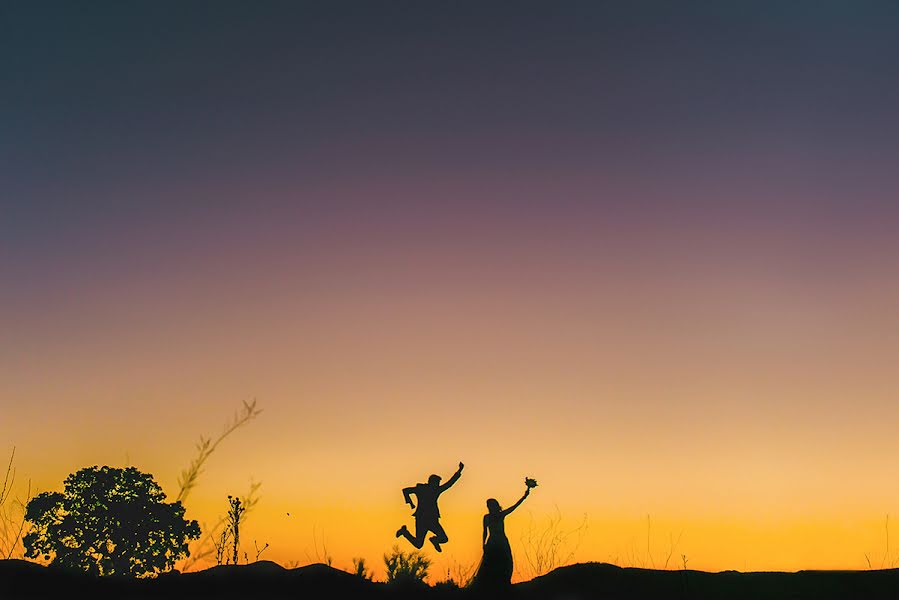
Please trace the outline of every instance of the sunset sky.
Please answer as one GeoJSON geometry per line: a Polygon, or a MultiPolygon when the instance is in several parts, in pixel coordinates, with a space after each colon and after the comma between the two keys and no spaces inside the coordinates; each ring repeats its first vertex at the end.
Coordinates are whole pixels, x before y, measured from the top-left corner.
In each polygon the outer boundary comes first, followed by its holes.
{"type": "Polygon", "coordinates": [[[413,523],[400,489],[467,464],[460,482],[440,499],[449,541],[441,555],[426,545],[437,580],[449,568],[478,561],[485,499],[514,503],[530,476],[540,485],[507,524],[519,580],[529,576],[522,535],[558,512],[566,529],[587,525],[573,560],[660,567],[717,570],[788,570],[899,565],[899,547],[887,551],[886,534],[899,528],[899,149],[899,4],[819,1],[764,2],[7,2],[0,15],[0,460],[15,447],[18,478],[38,491],[61,490],[64,476],[87,465],[133,466],[153,474],[171,497],[201,435],[214,437],[244,402],[256,400],[263,413],[217,448],[186,506],[191,517],[209,524],[256,480],[261,498],[241,533],[248,552],[287,565],[315,563],[327,552],[341,569],[363,556],[381,572],[398,526],[413,523]]]}

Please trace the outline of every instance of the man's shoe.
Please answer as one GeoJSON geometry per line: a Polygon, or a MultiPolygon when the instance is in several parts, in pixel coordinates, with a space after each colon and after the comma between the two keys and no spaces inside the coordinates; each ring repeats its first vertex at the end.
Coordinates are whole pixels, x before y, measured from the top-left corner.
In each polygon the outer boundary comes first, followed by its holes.
{"type": "Polygon", "coordinates": [[[437,540],[437,536],[431,536],[429,539],[435,548],[437,552],[441,552],[442,550],[440,544],[437,540]]]}
{"type": "Polygon", "coordinates": [[[407,526],[403,525],[400,529],[398,529],[396,533],[396,537],[398,538],[403,535],[403,534],[408,532],[407,526]]]}

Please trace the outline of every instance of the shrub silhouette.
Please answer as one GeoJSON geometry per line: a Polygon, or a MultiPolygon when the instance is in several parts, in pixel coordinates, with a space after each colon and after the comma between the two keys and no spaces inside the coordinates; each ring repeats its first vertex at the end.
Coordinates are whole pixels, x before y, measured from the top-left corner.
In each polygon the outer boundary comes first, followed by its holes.
{"type": "Polygon", "coordinates": [[[352,558],[353,570],[353,574],[364,580],[371,581],[373,578],[373,574],[368,568],[365,558],[352,558]]]}
{"type": "Polygon", "coordinates": [[[164,492],[151,475],[130,467],[124,469],[92,466],[68,475],[64,482],[64,492],[45,492],[33,498],[26,507],[26,519],[34,524],[23,540],[27,558],[36,558],[41,554],[52,565],[102,576],[117,575],[140,577],[170,569],[179,558],[189,554],[187,541],[199,538],[200,530],[197,520],[184,520],[184,509],[180,501],[166,504],[164,492]]]}
{"type": "Polygon", "coordinates": [[[419,551],[404,552],[395,544],[390,554],[383,555],[386,568],[387,583],[423,583],[428,574],[431,561],[426,555],[419,551]]]}

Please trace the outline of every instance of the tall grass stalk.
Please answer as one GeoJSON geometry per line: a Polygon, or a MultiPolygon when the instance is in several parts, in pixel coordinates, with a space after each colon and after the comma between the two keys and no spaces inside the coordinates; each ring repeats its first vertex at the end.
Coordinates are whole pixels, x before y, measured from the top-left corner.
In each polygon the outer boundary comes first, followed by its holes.
{"type": "MultiPolygon", "coordinates": [[[[179,490],[177,499],[184,504],[190,493],[197,485],[206,464],[210,457],[223,441],[240,428],[248,424],[263,411],[257,407],[257,400],[253,398],[252,402],[242,401],[242,406],[225,425],[221,433],[215,439],[202,436],[196,446],[197,453],[187,467],[183,469],[178,478],[179,490]]],[[[202,562],[214,557],[218,563],[217,548],[222,529],[225,525],[225,517],[220,517],[211,527],[204,523],[202,525],[203,537],[191,544],[190,555],[181,562],[178,567],[180,571],[190,571],[202,562]]],[[[251,482],[249,490],[243,497],[243,506],[245,513],[249,513],[259,501],[258,493],[261,482],[251,482]]]]}
{"type": "Polygon", "coordinates": [[[20,545],[25,526],[25,508],[32,496],[30,478],[27,482],[24,499],[12,497],[16,479],[15,456],[16,449],[13,445],[5,472],[3,482],[0,488],[0,558],[8,559],[21,555],[17,551],[20,545]]]}

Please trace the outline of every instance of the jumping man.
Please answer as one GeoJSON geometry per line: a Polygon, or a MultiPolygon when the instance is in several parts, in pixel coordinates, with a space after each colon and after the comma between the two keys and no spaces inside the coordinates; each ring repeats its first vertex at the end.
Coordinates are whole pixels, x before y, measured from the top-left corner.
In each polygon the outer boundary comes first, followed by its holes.
{"type": "Polygon", "coordinates": [[[440,485],[441,477],[435,474],[430,475],[427,483],[420,483],[414,486],[402,489],[405,502],[415,509],[416,507],[409,494],[416,494],[418,506],[413,515],[415,519],[415,536],[411,535],[405,524],[396,533],[396,537],[404,536],[416,549],[421,549],[428,531],[435,533],[429,539],[439,553],[442,549],[440,545],[447,542],[448,538],[442,526],[439,522],[440,515],[437,503],[439,495],[448,489],[460,478],[464,465],[461,461],[458,469],[450,479],[444,484],[440,485]]]}

